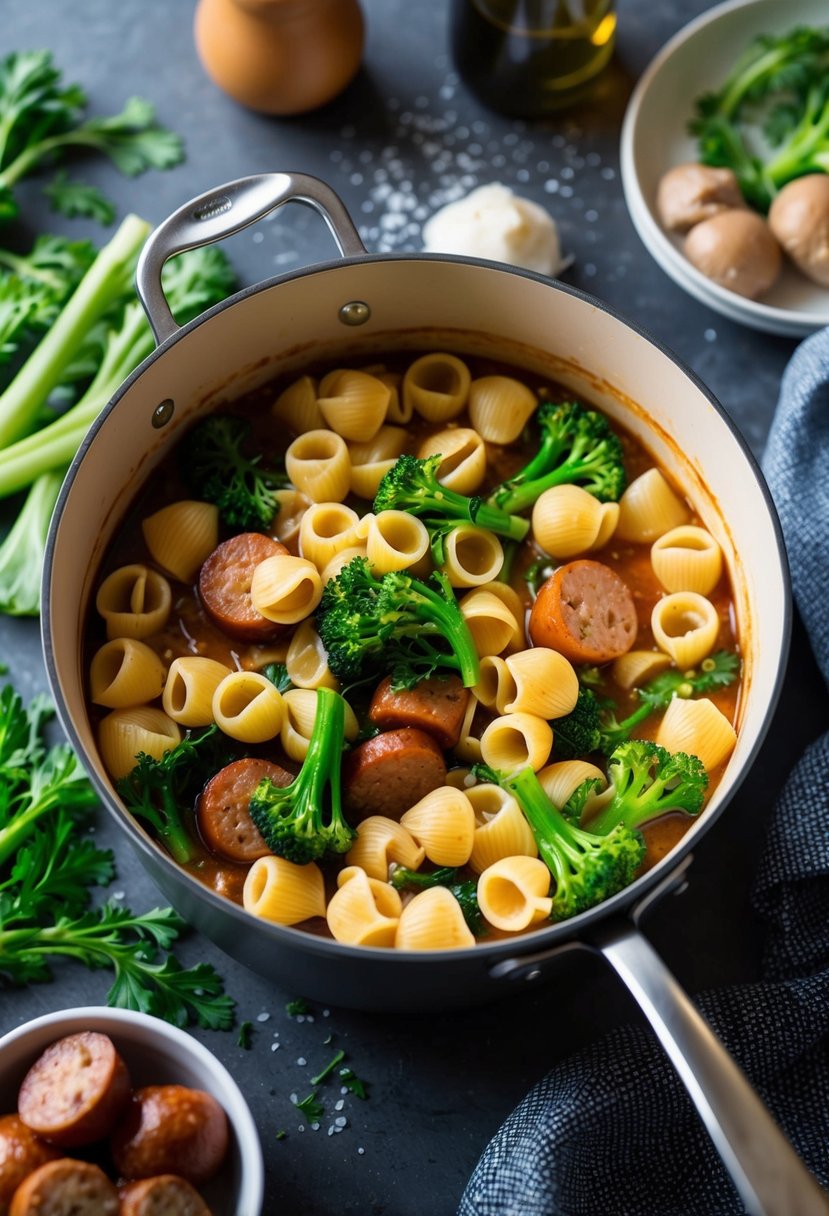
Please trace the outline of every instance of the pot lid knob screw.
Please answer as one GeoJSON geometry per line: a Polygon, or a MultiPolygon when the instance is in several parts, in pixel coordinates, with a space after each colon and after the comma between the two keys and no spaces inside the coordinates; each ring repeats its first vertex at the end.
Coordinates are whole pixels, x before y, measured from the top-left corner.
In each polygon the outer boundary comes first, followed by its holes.
{"type": "Polygon", "coordinates": [[[338,315],[341,323],[353,327],[360,326],[369,320],[371,316],[371,309],[367,303],[360,301],[353,301],[343,305],[340,309],[338,315]]]}
{"type": "Polygon", "coordinates": [[[153,412],[151,421],[153,428],[160,429],[169,423],[173,416],[175,408],[174,400],[168,398],[158,404],[153,412]]]}

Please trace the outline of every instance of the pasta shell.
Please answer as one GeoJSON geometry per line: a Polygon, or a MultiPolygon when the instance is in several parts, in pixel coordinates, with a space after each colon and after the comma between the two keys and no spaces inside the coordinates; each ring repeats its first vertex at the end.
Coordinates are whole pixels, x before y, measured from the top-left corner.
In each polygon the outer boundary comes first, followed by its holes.
{"type": "Polygon", "coordinates": [[[213,695],[212,706],[213,718],[221,731],[230,737],[249,744],[263,743],[279,735],[284,717],[284,709],[282,696],[273,683],[263,675],[248,671],[236,671],[229,674],[218,684],[213,695]]]}
{"type": "Polygon", "coordinates": [[[472,690],[479,702],[488,709],[500,714],[504,713],[506,703],[514,700],[517,691],[515,682],[505,660],[496,655],[487,655],[482,657],[479,666],[479,680],[472,690]]]}
{"type": "Polygon", "coordinates": [[[199,501],[183,500],[161,509],[142,521],[142,531],[147,548],[155,561],[180,581],[189,582],[218,543],[219,514],[216,505],[199,501]]]}
{"type": "Polygon", "coordinates": [[[402,427],[383,425],[372,439],[366,442],[349,444],[349,450],[351,465],[351,492],[362,498],[371,499],[375,497],[381,479],[405,450],[408,442],[408,434],[402,427]]]}
{"type": "Polygon", "coordinates": [[[296,489],[288,488],[274,491],[274,496],[279,504],[278,512],[271,525],[273,536],[290,549],[296,550],[299,543],[299,531],[304,513],[310,505],[310,500],[296,489]]]}
{"type": "Polygon", "coordinates": [[[412,409],[429,422],[447,421],[461,412],[466,404],[471,380],[469,369],[463,361],[453,355],[445,353],[430,353],[421,357],[411,364],[404,375],[402,386],[404,410],[412,409]]]}
{"type": "Polygon", "coordinates": [[[453,587],[471,587],[480,586],[497,578],[503,564],[504,556],[502,545],[495,534],[471,524],[461,524],[448,532],[444,539],[444,560],[441,568],[453,587]]]}
{"type": "Polygon", "coordinates": [[[669,666],[671,661],[669,656],[659,651],[631,650],[614,661],[611,667],[612,678],[621,687],[628,690],[640,687],[669,666]]]}
{"type": "Polygon", "coordinates": [[[537,845],[531,829],[515,798],[507,792],[494,785],[484,783],[472,787],[466,791],[475,813],[476,824],[469,864],[476,873],[481,873],[495,862],[503,858],[520,855],[534,857],[538,855],[537,845]]]}
{"type": "Polygon", "coordinates": [[[418,563],[427,554],[430,544],[429,533],[421,520],[404,511],[389,510],[363,517],[359,534],[365,537],[366,555],[374,574],[380,575],[393,571],[409,569],[418,563]]]}
{"type": "Polygon", "coordinates": [[[485,919],[496,928],[508,932],[520,932],[541,921],[549,918],[552,908],[552,899],[549,895],[551,880],[550,871],[542,860],[528,856],[514,856],[500,859],[487,868],[480,876],[477,889],[478,902],[485,919]]]}
{"type": "Polygon", "coordinates": [[[329,901],[326,917],[329,929],[335,939],[343,943],[362,946],[393,947],[402,910],[402,902],[397,891],[386,882],[372,878],[356,865],[350,865],[338,874],[338,889],[329,901]]]}
{"type": "Polygon", "coordinates": [[[497,655],[515,643],[517,637],[523,646],[524,640],[523,630],[508,602],[492,589],[500,584],[490,582],[471,591],[460,599],[459,606],[471,634],[480,657],[497,655]]]}
{"type": "Polygon", "coordinates": [[[285,459],[286,471],[295,488],[313,502],[342,502],[349,490],[351,470],[350,456],[344,439],[330,430],[319,429],[306,432],[293,441],[286,450],[285,459]]]}
{"type": "Polygon", "coordinates": [[[301,435],[308,431],[324,428],[326,424],[317,402],[317,383],[312,377],[304,375],[287,387],[276,399],[271,408],[271,413],[285,423],[294,434],[301,435]]]}
{"type": "Polygon", "coordinates": [[[350,369],[338,369],[327,374],[320,383],[318,404],[327,425],[345,439],[361,442],[370,440],[376,435],[385,419],[391,390],[380,380],[364,372],[350,369]]]}
{"type": "Polygon", "coordinates": [[[442,459],[437,469],[437,480],[448,489],[467,495],[474,495],[483,483],[487,469],[487,455],[484,440],[474,429],[461,427],[450,427],[430,435],[420,445],[417,455],[422,458],[440,454],[442,459]]]}
{"type": "Polygon", "coordinates": [[[554,763],[546,766],[537,773],[538,780],[551,802],[560,809],[566,804],[574,792],[584,781],[592,779],[600,781],[602,790],[608,786],[605,774],[597,766],[582,760],[569,760],[554,763]]]}
{"type": "Polygon", "coordinates": [[[664,533],[688,521],[690,514],[688,506],[673,490],[660,470],[654,467],[643,473],[628,485],[619,502],[620,511],[616,534],[619,539],[632,542],[651,543],[664,533]]]}
{"type": "Polygon", "coordinates": [[[437,866],[458,866],[466,863],[471,853],[475,826],[475,818],[471,803],[462,791],[447,785],[433,790],[402,815],[400,821],[403,826],[425,850],[427,858],[437,866]]]}
{"type": "Polygon", "coordinates": [[[169,668],[162,698],[165,713],[176,722],[187,727],[207,726],[213,723],[213,697],[217,687],[230,673],[230,669],[224,664],[209,658],[197,656],[184,656],[175,659],[169,668]]]}
{"type": "Polygon", "coordinates": [[[722,553],[720,547],[708,531],[692,525],[682,525],[665,533],[654,542],[651,551],[651,563],[656,576],[668,592],[692,591],[707,596],[718,583],[722,572],[722,553]]]}
{"type": "Polygon", "coordinates": [[[511,654],[506,658],[506,665],[515,684],[515,696],[505,703],[502,712],[508,713],[527,712],[548,719],[554,719],[570,713],[576,705],[579,688],[579,680],[573,665],[559,652],[543,647],[536,647],[511,654]]]}
{"type": "Polygon", "coordinates": [[[651,618],[651,626],[654,638],[658,646],[671,657],[680,669],[689,669],[701,662],[713,649],[719,632],[720,622],[716,609],[710,601],[694,592],[678,592],[664,597],[654,605],[651,618]]]}
{"type": "Polygon", "coordinates": [[[161,574],[142,564],[132,564],[115,569],[101,584],[96,595],[96,609],[106,622],[108,638],[145,638],[161,630],[167,622],[172,604],[172,595],[169,583],[161,574]]]}
{"type": "Polygon", "coordinates": [[[506,653],[525,648],[526,644],[525,622],[527,611],[525,604],[514,588],[507,583],[499,579],[483,586],[480,591],[490,593],[500,600],[503,605],[508,609],[514,619],[513,631],[512,636],[506,647],[506,653]]]}
{"type": "Polygon", "coordinates": [[[251,581],[250,596],[253,607],[266,619],[282,624],[294,624],[313,613],[322,597],[322,580],[316,566],[306,559],[282,554],[267,558],[255,566],[251,581]]]}
{"type": "Polygon", "coordinates": [[[323,585],[339,574],[343,567],[356,557],[366,557],[366,547],[363,543],[343,549],[334,555],[322,570],[320,575],[323,585]]]}
{"type": "Polygon", "coordinates": [[[353,544],[360,519],[354,510],[338,502],[311,504],[303,514],[299,529],[299,552],[302,557],[310,561],[321,571],[338,551],[353,544]]]}
{"type": "MultiPolygon", "coordinates": [[[[304,761],[313,729],[317,710],[317,693],[315,689],[292,688],[286,691],[282,697],[285,714],[280,736],[283,749],[290,758],[298,762],[304,761]]],[[[346,701],[344,717],[344,735],[349,742],[356,738],[359,728],[356,717],[350,705],[346,701]]]]}
{"type": "Polygon", "coordinates": [[[445,950],[471,947],[475,945],[475,938],[465,922],[461,908],[454,896],[446,888],[437,886],[418,893],[404,907],[400,917],[394,947],[404,950],[445,950]]]}
{"type": "Polygon", "coordinates": [[[312,620],[306,619],[299,624],[289,644],[285,660],[288,676],[296,688],[316,690],[321,687],[339,690],[339,682],[330,670],[326,652],[312,620]]]}
{"type": "Polygon", "coordinates": [[[619,513],[618,503],[600,503],[595,497],[579,486],[566,484],[546,489],[535,502],[532,513],[532,530],[535,541],[546,553],[565,558],[594,549],[607,542],[613,532],[619,513]]]}
{"type": "Polygon", "coordinates": [[[402,377],[399,373],[387,372],[382,372],[377,375],[390,390],[389,403],[387,409],[386,419],[390,423],[397,423],[406,425],[410,422],[413,415],[413,408],[410,402],[404,403],[401,391],[402,377]]]}
{"type": "Polygon", "coordinates": [[[357,825],[357,838],[345,858],[348,865],[359,866],[371,877],[383,881],[388,881],[390,864],[396,864],[415,870],[419,869],[426,857],[425,850],[415,841],[410,832],[397,821],[381,816],[369,816],[357,825]]]}
{"type": "Polygon", "coordinates": [[[324,917],[326,912],[323,874],[315,862],[300,866],[280,857],[268,855],[257,859],[248,871],[243,890],[243,904],[246,910],[259,918],[283,925],[294,925],[315,917],[324,917]]]}
{"type": "Polygon", "coordinates": [[[161,696],[165,675],[164,666],[155,651],[144,643],[132,638],[119,638],[108,642],[97,651],[92,660],[90,671],[90,695],[93,702],[108,708],[125,708],[145,704],[161,696]]]}
{"type": "Polygon", "coordinates": [[[142,752],[157,760],[181,741],[181,732],[177,724],[160,709],[147,706],[140,706],[126,709],[116,709],[101,720],[98,729],[98,746],[106,769],[113,780],[118,780],[130,773],[135,766],[138,754],[142,752]]]}
{"type": "Polygon", "coordinates": [[[538,404],[535,394],[519,380],[501,375],[492,375],[474,379],[470,385],[468,411],[473,426],[488,443],[507,444],[517,439],[538,404]]]}
{"type": "Polygon", "coordinates": [[[528,713],[513,713],[501,716],[488,725],[481,736],[481,753],[484,763],[497,771],[513,773],[527,767],[536,771],[544,766],[549,756],[553,741],[553,731],[544,719],[528,713]]]}
{"type": "Polygon", "coordinates": [[[453,749],[455,755],[461,762],[472,765],[481,762],[480,738],[473,731],[475,717],[480,703],[474,694],[469,694],[458,740],[453,749]]]}
{"type": "Polygon", "coordinates": [[[656,741],[671,752],[681,751],[698,756],[706,770],[710,772],[719,766],[730,754],[736,743],[736,733],[732,725],[721,711],[708,698],[686,699],[675,697],[666,710],[657,732],[656,741]]]}

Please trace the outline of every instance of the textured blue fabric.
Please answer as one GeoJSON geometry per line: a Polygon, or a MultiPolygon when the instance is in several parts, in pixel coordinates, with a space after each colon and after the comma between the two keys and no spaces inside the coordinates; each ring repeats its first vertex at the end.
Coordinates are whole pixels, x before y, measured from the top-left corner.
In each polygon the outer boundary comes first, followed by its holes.
{"type": "MultiPolygon", "coordinates": [[[[560,1064],[533,1088],[491,1141],[469,1181],[457,1216],[724,1216],[744,1210],[678,1080],[653,1036],[639,1027],[625,1027],[560,1064]]],[[[826,734],[808,749],[789,779],[775,809],[754,892],[754,902],[767,927],[762,982],[706,994],[696,1004],[749,1075],[767,1105],[824,1187],[829,1185],[829,799],[829,738],[826,734]]],[[[795,598],[825,680],[829,681],[829,613],[825,610],[829,558],[829,328],[800,344],[787,369],[765,457],[765,472],[780,515],[790,562],[795,598]]]]}

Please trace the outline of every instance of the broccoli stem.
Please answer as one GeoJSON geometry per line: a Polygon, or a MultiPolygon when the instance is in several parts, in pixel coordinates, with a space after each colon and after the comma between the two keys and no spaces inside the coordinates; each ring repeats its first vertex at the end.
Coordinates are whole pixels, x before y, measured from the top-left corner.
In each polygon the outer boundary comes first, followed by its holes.
{"type": "Polygon", "coordinates": [[[479,658],[474,640],[457,605],[451,585],[446,575],[438,571],[431,576],[443,589],[446,599],[425,584],[419,584],[419,595],[426,603],[415,601],[414,606],[415,615],[436,624],[440,633],[452,647],[453,655],[445,657],[448,663],[455,657],[464,687],[473,687],[480,678],[479,658]]]}
{"type": "Polygon", "coordinates": [[[45,544],[52,513],[62,483],[64,470],[41,473],[34,481],[21,510],[0,548],[0,612],[16,616],[38,616],[40,609],[40,587],[45,544]]]}
{"type": "Polygon", "coordinates": [[[582,477],[600,465],[601,461],[589,459],[569,461],[550,471],[522,481],[513,487],[508,484],[495,496],[498,503],[505,512],[520,512],[532,506],[544,491],[558,485],[576,482],[582,477]]]}
{"type": "Polygon", "coordinates": [[[27,434],[36,423],[38,413],[70,364],[88,331],[129,288],[135,259],[150,230],[150,224],[134,215],[128,215],[112,239],[101,251],[60,313],[55,323],[0,397],[0,447],[6,447],[27,434]]]}
{"type": "Polygon", "coordinates": [[[340,754],[343,744],[345,720],[345,701],[336,691],[325,688],[319,688],[313,729],[306,757],[298,780],[307,783],[306,791],[309,802],[315,807],[322,807],[326,786],[329,787],[333,814],[338,815],[341,802],[341,773],[340,754]]]}
{"type": "Polygon", "coordinates": [[[812,94],[803,119],[792,138],[786,143],[780,153],[769,161],[764,167],[764,178],[774,187],[773,192],[792,178],[817,167],[829,165],[829,147],[826,142],[829,137],[829,99],[821,107],[815,104],[815,98],[812,94]]]}
{"type": "Polygon", "coordinates": [[[548,797],[532,769],[527,768],[505,777],[501,781],[502,787],[514,794],[525,815],[536,840],[540,855],[550,870],[559,886],[564,886],[570,876],[564,862],[574,854],[575,838],[579,831],[566,821],[559,810],[548,797]]]}
{"type": "Polygon", "coordinates": [[[133,814],[145,818],[151,825],[175,861],[181,865],[185,865],[194,859],[197,853],[194,843],[181,818],[180,808],[170,788],[166,786],[161,789],[162,811],[158,812],[150,808],[144,809],[137,807],[131,808],[133,814]]]}

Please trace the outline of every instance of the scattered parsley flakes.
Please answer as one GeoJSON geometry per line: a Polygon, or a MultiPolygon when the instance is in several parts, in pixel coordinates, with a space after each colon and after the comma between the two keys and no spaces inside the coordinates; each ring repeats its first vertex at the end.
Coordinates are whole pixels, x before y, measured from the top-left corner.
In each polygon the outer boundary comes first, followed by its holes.
{"type": "Polygon", "coordinates": [[[295,1017],[307,1014],[310,1008],[305,998],[298,998],[288,1002],[285,1007],[286,1014],[290,1017],[295,1017]]]}
{"type": "Polygon", "coordinates": [[[237,1046],[246,1050],[250,1050],[252,1043],[252,1038],[253,1026],[250,1021],[246,1021],[241,1024],[237,1041],[237,1046]]]}
{"type": "Polygon", "coordinates": [[[339,1070],[338,1076],[343,1086],[358,1098],[364,1100],[368,1098],[367,1083],[358,1077],[348,1066],[339,1070]]]}
{"type": "Polygon", "coordinates": [[[297,1109],[301,1110],[310,1121],[316,1120],[322,1117],[325,1113],[324,1105],[319,1101],[317,1091],[315,1089],[302,1100],[295,1103],[297,1109]]]}
{"type": "Polygon", "coordinates": [[[326,1067],[316,1076],[311,1078],[311,1083],[315,1085],[320,1083],[333,1072],[333,1070],[345,1059],[345,1051],[340,1049],[333,1057],[326,1067]]]}

